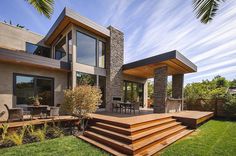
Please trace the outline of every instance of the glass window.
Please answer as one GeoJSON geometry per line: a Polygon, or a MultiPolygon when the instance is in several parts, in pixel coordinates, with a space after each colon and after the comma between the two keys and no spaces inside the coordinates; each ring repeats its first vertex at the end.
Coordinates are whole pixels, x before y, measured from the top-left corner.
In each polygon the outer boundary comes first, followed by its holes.
{"type": "Polygon", "coordinates": [[[77,62],[84,64],[90,65],[92,66],[96,66],[96,39],[93,38],[89,36],[79,32],[77,32],[77,62]]]}
{"type": "Polygon", "coordinates": [[[134,82],[124,81],[124,85],[122,86],[124,86],[123,90],[124,94],[123,93],[125,101],[134,102],[139,102],[141,107],[142,105],[143,107],[143,84],[134,82]]]}
{"type": "Polygon", "coordinates": [[[90,85],[95,86],[96,84],[96,75],[88,74],[79,72],[78,71],[76,75],[77,77],[77,85],[89,84],[90,85]]]}
{"type": "Polygon", "coordinates": [[[53,106],[54,105],[53,100],[53,79],[49,78],[45,78],[34,76],[16,75],[15,78],[14,87],[15,85],[15,94],[17,101],[17,105],[26,104],[30,104],[29,101],[29,97],[38,96],[42,98],[43,99],[39,102],[43,105],[49,105],[53,106]]]}
{"type": "Polygon", "coordinates": [[[68,62],[72,62],[72,52],[73,48],[72,41],[72,34],[71,30],[68,34],[68,62]]]}
{"type": "Polygon", "coordinates": [[[99,86],[101,90],[102,94],[101,100],[102,98],[102,105],[101,103],[100,108],[105,108],[106,102],[106,77],[103,76],[99,76],[99,86]]]}
{"type": "Polygon", "coordinates": [[[64,37],[56,44],[55,49],[55,59],[57,60],[59,60],[64,59],[62,60],[67,61],[65,57],[66,55],[66,37],[64,37]]]}
{"type": "Polygon", "coordinates": [[[105,68],[105,54],[106,52],[105,43],[101,41],[99,41],[99,46],[98,50],[99,50],[98,54],[99,60],[99,67],[104,68],[105,68]]]}
{"type": "Polygon", "coordinates": [[[41,46],[34,44],[26,42],[26,52],[32,54],[41,56],[51,58],[51,49],[46,47],[41,46]]]}
{"type": "Polygon", "coordinates": [[[45,79],[40,78],[36,78],[36,94],[40,97],[42,97],[42,100],[40,101],[42,105],[53,105],[52,100],[53,102],[52,90],[53,92],[53,87],[52,80],[50,79],[43,78],[45,79]]]}
{"type": "Polygon", "coordinates": [[[28,102],[28,98],[34,96],[34,79],[33,77],[23,76],[16,76],[15,89],[15,93],[17,100],[17,104],[27,104],[28,102]]]}

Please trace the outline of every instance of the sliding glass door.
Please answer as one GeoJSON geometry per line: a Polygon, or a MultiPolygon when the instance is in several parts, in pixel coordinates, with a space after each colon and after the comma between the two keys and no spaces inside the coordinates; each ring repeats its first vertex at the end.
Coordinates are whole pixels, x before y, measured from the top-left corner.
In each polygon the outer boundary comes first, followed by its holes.
{"type": "Polygon", "coordinates": [[[17,105],[27,104],[31,104],[29,102],[29,97],[37,96],[42,98],[43,99],[39,102],[43,105],[48,105],[53,106],[54,104],[53,100],[54,98],[54,80],[51,78],[36,76],[27,75],[19,74],[14,74],[14,85],[13,83],[14,89],[14,94],[16,97],[16,101],[17,105]]]}
{"type": "Polygon", "coordinates": [[[140,83],[128,81],[124,81],[123,91],[124,95],[124,101],[127,102],[137,102],[141,104],[139,105],[143,107],[143,92],[144,94],[143,89],[144,85],[140,83]]]}

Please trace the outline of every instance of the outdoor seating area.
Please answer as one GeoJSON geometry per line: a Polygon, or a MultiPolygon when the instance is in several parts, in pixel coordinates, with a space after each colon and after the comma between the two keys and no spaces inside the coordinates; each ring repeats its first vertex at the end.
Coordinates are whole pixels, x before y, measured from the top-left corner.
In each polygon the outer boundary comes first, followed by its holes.
{"type": "Polygon", "coordinates": [[[59,116],[60,106],[60,104],[57,104],[57,106],[40,105],[38,106],[30,105],[26,105],[18,106],[14,108],[9,108],[7,104],[3,104],[5,105],[0,105],[1,109],[1,111],[0,122],[5,120],[5,122],[20,121],[38,119],[44,119],[51,118],[57,116],[59,116]]]}
{"type": "Polygon", "coordinates": [[[113,102],[112,105],[112,112],[116,112],[122,114],[122,113],[127,114],[127,113],[132,114],[132,113],[135,114],[137,110],[139,114],[140,112],[140,104],[137,102],[128,102],[116,101],[118,102],[113,102]]]}

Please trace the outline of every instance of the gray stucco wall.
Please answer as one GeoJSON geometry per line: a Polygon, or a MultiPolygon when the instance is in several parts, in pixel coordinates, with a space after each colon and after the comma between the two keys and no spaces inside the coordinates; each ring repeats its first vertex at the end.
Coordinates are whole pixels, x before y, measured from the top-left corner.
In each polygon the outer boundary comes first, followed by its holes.
{"type": "Polygon", "coordinates": [[[111,111],[112,105],[112,101],[113,97],[121,97],[123,100],[122,88],[123,90],[123,81],[122,68],[124,56],[123,57],[124,49],[124,37],[123,33],[116,29],[110,26],[108,28],[110,31],[110,41],[108,45],[108,52],[106,58],[106,72],[107,76],[106,83],[106,109],[107,111],[111,111]]]}
{"type": "Polygon", "coordinates": [[[7,63],[0,62],[0,74],[1,72],[0,81],[0,103],[3,104],[7,104],[10,108],[16,104],[15,97],[13,97],[13,73],[27,74],[32,75],[43,76],[47,77],[54,78],[54,105],[58,104],[63,102],[63,90],[68,88],[67,87],[67,73],[59,71],[37,68],[24,65],[15,64],[7,63]]]}
{"type": "Polygon", "coordinates": [[[0,23],[0,47],[8,49],[18,50],[23,51],[25,51],[26,43],[27,42],[33,43],[36,44],[44,45],[42,40],[44,37],[35,33],[28,31],[24,29],[18,28],[14,26],[9,25],[4,23],[0,23]]]}

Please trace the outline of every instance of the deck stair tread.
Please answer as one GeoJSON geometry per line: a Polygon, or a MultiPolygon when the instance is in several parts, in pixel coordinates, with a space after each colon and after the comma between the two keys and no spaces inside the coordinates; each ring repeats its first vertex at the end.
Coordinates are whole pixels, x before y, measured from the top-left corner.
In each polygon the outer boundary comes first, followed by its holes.
{"type": "Polygon", "coordinates": [[[132,140],[131,136],[127,135],[120,134],[116,132],[101,128],[94,126],[90,126],[89,129],[89,131],[96,132],[97,134],[101,134],[106,136],[109,137],[109,136],[113,137],[117,137],[123,139],[123,140],[132,141],[132,140]]]}
{"type": "Polygon", "coordinates": [[[171,128],[175,128],[174,127],[182,124],[179,122],[172,122],[174,123],[169,123],[159,127],[151,129],[141,132],[137,134],[132,135],[131,138],[132,140],[136,140],[141,138],[146,137],[149,135],[156,133],[160,133],[162,131],[167,130],[171,128]]]}
{"type": "Polygon", "coordinates": [[[133,133],[140,130],[145,129],[156,126],[159,126],[167,123],[174,122],[177,120],[175,119],[172,118],[168,119],[164,119],[160,121],[153,121],[147,124],[139,126],[132,128],[131,129],[131,133],[133,133]]]}
{"type": "Polygon", "coordinates": [[[121,153],[105,145],[91,139],[82,135],[81,135],[77,137],[85,141],[98,147],[104,150],[109,153],[111,153],[113,155],[121,156],[125,156],[126,154],[121,153]]]}
{"type": "Polygon", "coordinates": [[[144,139],[136,143],[132,144],[132,148],[134,151],[139,149],[145,146],[154,142],[160,141],[161,140],[167,137],[176,133],[185,129],[186,129],[186,126],[179,126],[175,128],[161,133],[151,136],[147,137],[144,139]]]}
{"type": "Polygon", "coordinates": [[[89,137],[90,136],[97,138],[99,138],[99,140],[101,139],[107,142],[107,143],[114,144],[114,145],[122,147],[129,150],[132,150],[132,147],[127,143],[126,143],[116,140],[110,139],[112,138],[104,137],[103,135],[95,133],[91,131],[85,131],[85,134],[84,135],[89,137]]]}
{"type": "Polygon", "coordinates": [[[165,140],[157,144],[156,144],[145,150],[140,152],[141,153],[135,154],[138,156],[138,155],[142,156],[147,155],[152,155],[158,152],[159,151],[160,151],[171,144],[184,137],[193,132],[193,130],[189,130],[187,129],[173,136],[168,138],[165,140]]]}
{"type": "Polygon", "coordinates": [[[123,134],[127,134],[127,135],[131,134],[131,132],[130,128],[125,128],[109,124],[100,122],[96,122],[96,126],[102,128],[110,129],[111,130],[122,133],[123,134]]]}

